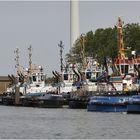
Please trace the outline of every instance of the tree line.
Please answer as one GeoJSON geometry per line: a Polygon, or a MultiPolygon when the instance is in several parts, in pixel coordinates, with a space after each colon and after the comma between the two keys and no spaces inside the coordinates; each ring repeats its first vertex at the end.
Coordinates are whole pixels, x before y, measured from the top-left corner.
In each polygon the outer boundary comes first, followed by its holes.
{"type": "MultiPolygon", "coordinates": [[[[87,32],[83,37],[84,37],[84,48],[85,56],[90,57],[92,57],[96,59],[102,64],[104,61],[104,57],[114,58],[118,56],[118,37],[117,28],[115,25],[113,28],[109,27],[110,28],[98,28],[95,32],[91,31],[87,32]]],[[[128,24],[124,25],[123,29],[123,33],[124,47],[126,48],[130,48],[130,50],[135,50],[137,55],[140,55],[140,25],[137,23],[131,23],[133,24],[128,24]]],[[[82,62],[81,50],[83,46],[83,43],[80,36],[75,42],[73,47],[71,48],[70,53],[66,54],[66,61],[69,63],[73,63],[82,62]]]]}

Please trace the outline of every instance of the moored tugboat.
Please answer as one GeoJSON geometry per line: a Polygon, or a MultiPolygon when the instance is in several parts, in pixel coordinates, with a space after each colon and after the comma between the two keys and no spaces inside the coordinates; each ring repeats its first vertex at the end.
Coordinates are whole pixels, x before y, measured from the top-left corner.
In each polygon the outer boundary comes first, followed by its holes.
{"type": "Polygon", "coordinates": [[[74,69],[75,74],[77,75],[77,79],[75,83],[73,85],[77,90],[72,91],[70,95],[69,103],[69,107],[72,108],[83,108],[83,109],[87,108],[87,104],[89,100],[89,97],[95,94],[97,90],[97,83],[96,79],[100,76],[102,75],[102,69],[98,66],[97,65],[97,61],[95,59],[91,58],[90,57],[90,61],[92,61],[89,66],[85,69],[81,71],[76,69],[74,69]]]}
{"type": "MultiPolygon", "coordinates": [[[[128,103],[128,100],[135,97],[136,96],[132,97],[134,95],[138,95],[138,93],[140,89],[140,81],[138,77],[139,77],[140,69],[139,71],[140,65],[140,58],[135,56],[135,51],[130,52],[132,53],[132,54],[131,58],[128,58],[126,54],[127,51],[131,51],[129,50],[124,48],[123,39],[122,22],[120,16],[118,19],[118,53],[118,58],[115,58],[112,63],[112,67],[117,73],[117,75],[113,75],[108,78],[107,82],[101,83],[102,87],[101,89],[107,92],[107,93],[114,92],[115,94],[115,96],[110,96],[109,94],[100,96],[91,96],[89,101],[88,104],[88,111],[98,111],[117,112],[121,112],[125,111],[131,112],[131,111],[130,107],[134,105],[132,103],[131,106],[129,101],[128,103]],[[119,92],[124,93],[122,94],[117,94],[115,93],[119,92]],[[128,104],[129,102],[128,106],[127,108],[127,102],[128,104]]],[[[108,72],[107,69],[106,72],[108,72]]]]}
{"type": "Polygon", "coordinates": [[[50,86],[45,84],[45,79],[46,75],[43,72],[43,71],[42,67],[39,67],[39,69],[32,70],[32,72],[29,77],[29,81],[27,81],[31,84],[27,84],[26,87],[26,94],[20,97],[20,103],[24,106],[31,106],[38,107],[59,108],[63,106],[64,102],[64,99],[61,94],[60,96],[58,93],[56,87],[50,86]]]}
{"type": "Polygon", "coordinates": [[[48,85],[45,83],[46,79],[46,75],[44,72],[42,67],[40,66],[38,66],[32,65],[31,56],[31,46],[29,49],[29,69],[25,71],[21,71],[21,70],[19,67],[19,56],[17,55],[16,59],[18,63],[17,64],[17,76],[10,76],[9,74],[9,78],[13,81],[13,83],[9,89],[6,90],[9,91],[5,93],[7,94],[3,94],[2,101],[3,104],[6,105],[15,105],[22,106],[20,105],[27,106],[46,107],[53,107],[59,108],[57,107],[62,107],[64,103],[64,97],[63,99],[62,95],[58,95],[57,89],[51,85],[48,85]]]}

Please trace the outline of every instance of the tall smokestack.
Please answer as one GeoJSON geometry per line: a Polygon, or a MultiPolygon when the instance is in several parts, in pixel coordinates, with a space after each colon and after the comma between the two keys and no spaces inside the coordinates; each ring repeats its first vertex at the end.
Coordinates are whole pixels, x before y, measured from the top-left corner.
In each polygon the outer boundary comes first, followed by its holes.
{"type": "Polygon", "coordinates": [[[71,27],[70,32],[70,50],[72,48],[75,41],[80,35],[79,34],[79,0],[71,0],[70,7],[70,13],[71,15],[70,16],[71,20],[70,18],[71,22],[71,26],[70,24],[71,27]]]}

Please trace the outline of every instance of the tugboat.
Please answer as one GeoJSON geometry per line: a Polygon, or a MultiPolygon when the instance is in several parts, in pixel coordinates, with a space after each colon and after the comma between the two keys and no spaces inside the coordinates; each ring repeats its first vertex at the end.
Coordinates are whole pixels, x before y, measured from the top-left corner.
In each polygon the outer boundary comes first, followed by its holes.
{"type": "Polygon", "coordinates": [[[57,92],[56,87],[51,86],[53,85],[48,85],[45,83],[46,79],[46,75],[44,72],[42,67],[40,66],[33,66],[32,63],[31,58],[32,54],[31,51],[31,47],[27,50],[29,50],[29,69],[27,69],[23,71],[19,68],[19,58],[18,54],[16,58],[17,62],[17,76],[9,76],[9,77],[13,82],[13,84],[7,91],[8,94],[5,94],[2,99],[3,104],[8,105],[19,105],[28,106],[47,107],[61,107],[63,106],[64,98],[63,99],[62,95],[58,95],[57,92]],[[20,94],[21,93],[23,94],[20,94]]]}
{"type": "Polygon", "coordinates": [[[38,68],[38,70],[36,66],[36,69],[32,69],[32,72],[28,78],[29,81],[26,84],[26,93],[25,95],[20,97],[20,101],[23,106],[30,106],[43,107],[47,107],[58,108],[63,106],[64,98],[63,99],[62,95],[57,94],[56,88],[45,84],[46,75],[43,72],[43,68],[41,67],[38,68]],[[28,83],[30,84],[27,84],[28,83]]]}
{"type": "Polygon", "coordinates": [[[58,93],[56,87],[54,87],[51,85],[46,85],[45,81],[46,79],[46,75],[43,71],[43,68],[40,66],[32,66],[31,55],[31,47],[29,50],[29,68],[26,82],[24,83],[25,85],[25,95],[20,97],[20,101],[23,106],[29,106],[46,107],[53,107],[51,108],[57,107],[55,108],[62,107],[63,105],[64,99],[61,94],[60,96],[58,93]]]}
{"type": "Polygon", "coordinates": [[[73,71],[74,71],[75,75],[77,76],[77,80],[74,84],[77,89],[77,90],[71,92],[69,102],[69,107],[72,108],[87,108],[87,105],[89,96],[94,95],[94,91],[95,93],[97,90],[97,81],[96,79],[101,76],[103,71],[101,66],[98,64],[97,60],[92,58],[93,57],[85,57],[85,48],[84,44],[85,42],[84,37],[82,34],[80,38],[82,42],[81,53],[82,63],[79,64],[79,67],[75,67],[73,71]]]}
{"type": "Polygon", "coordinates": [[[73,70],[74,66],[73,64],[68,64],[64,65],[63,61],[62,52],[63,54],[63,49],[64,49],[62,41],[59,41],[61,42],[57,45],[60,47],[60,68],[61,72],[60,73],[56,71],[52,71],[52,72],[55,77],[57,82],[54,85],[57,89],[58,94],[61,95],[63,95],[61,96],[65,99],[64,104],[67,105],[69,104],[69,100],[71,92],[75,89],[76,91],[76,89],[73,83],[74,83],[74,82],[76,78],[76,76],[73,70]]]}
{"type": "Polygon", "coordinates": [[[102,71],[101,66],[100,68],[97,64],[97,60],[96,60],[92,58],[87,57],[86,59],[89,60],[88,62],[88,65],[86,68],[81,71],[76,69],[79,69],[75,67],[74,72],[77,76],[77,80],[74,85],[78,89],[76,90],[71,92],[69,102],[69,107],[72,108],[87,108],[87,105],[89,96],[94,95],[94,94],[97,90],[97,80],[96,80],[100,75],[101,77],[102,71]],[[89,62],[93,62],[91,63],[89,63],[89,62]]]}
{"type": "Polygon", "coordinates": [[[2,104],[5,105],[20,105],[18,104],[19,98],[19,97],[23,95],[21,91],[19,90],[21,86],[21,89],[23,92],[22,88],[23,90],[22,86],[24,82],[24,77],[21,71],[23,70],[23,68],[19,63],[19,49],[17,48],[15,52],[16,54],[16,59],[15,57],[16,62],[16,66],[15,66],[17,69],[17,76],[15,76],[12,74],[13,75],[8,75],[8,76],[11,81],[11,83],[10,83],[8,88],[7,89],[2,95],[2,104]]]}
{"type": "MultiPolygon", "coordinates": [[[[61,73],[57,72],[58,71],[53,71],[53,75],[56,77],[57,81],[57,88],[59,92],[60,95],[64,95],[63,96],[66,100],[70,108],[86,108],[87,104],[88,97],[90,93],[97,90],[96,78],[101,75],[101,67],[98,66],[97,60],[96,60],[91,57],[85,57],[84,54],[80,57],[84,58],[82,59],[82,63],[68,64],[65,65],[63,64],[62,51],[63,48],[62,41],[59,42],[61,43],[57,45],[60,47],[60,58],[61,66],[60,64],[61,73]]],[[[84,52],[84,44],[83,42],[83,46],[81,49],[82,52],[84,52]]],[[[83,40],[83,36],[81,36],[82,41],[83,40]]]]}
{"type": "MultiPolygon", "coordinates": [[[[140,88],[139,86],[140,84],[140,79],[139,81],[138,76],[140,65],[140,58],[135,56],[135,51],[132,51],[132,56],[133,57],[129,58],[126,56],[126,52],[131,50],[129,50],[124,48],[123,40],[122,23],[120,16],[118,19],[118,48],[119,52],[118,54],[118,58],[115,58],[113,62],[113,68],[116,72],[117,70],[118,75],[113,75],[108,78],[107,82],[105,82],[98,85],[103,85],[100,88],[108,93],[109,93],[112,91],[115,95],[116,96],[105,95],[97,97],[96,96],[90,97],[90,100],[88,104],[87,109],[89,111],[107,111],[111,112],[122,111],[127,111],[127,100],[133,95],[137,95],[140,88]],[[117,92],[122,92],[124,93],[123,96],[118,95],[117,92]],[[120,105],[120,100],[122,101],[120,105]]],[[[107,74],[108,76],[108,72],[106,69],[107,74]]]]}

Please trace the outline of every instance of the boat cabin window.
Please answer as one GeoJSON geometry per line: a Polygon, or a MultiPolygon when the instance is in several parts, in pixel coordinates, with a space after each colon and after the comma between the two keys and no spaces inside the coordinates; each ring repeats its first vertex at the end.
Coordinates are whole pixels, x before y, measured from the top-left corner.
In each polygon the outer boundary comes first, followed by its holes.
{"type": "Polygon", "coordinates": [[[128,65],[121,65],[121,70],[122,74],[128,74],[128,65]]]}
{"type": "Polygon", "coordinates": [[[31,76],[33,77],[33,81],[36,82],[36,76],[31,76]]]}
{"type": "Polygon", "coordinates": [[[99,77],[100,76],[100,72],[97,72],[96,75],[96,77],[99,77]]]}
{"type": "Polygon", "coordinates": [[[32,80],[32,77],[29,77],[29,79],[30,85],[33,81],[32,80]]]}
{"type": "Polygon", "coordinates": [[[91,79],[91,72],[89,71],[90,72],[86,72],[86,77],[87,79],[91,79]]]}
{"type": "Polygon", "coordinates": [[[128,74],[128,65],[125,65],[125,73],[128,74]]]}
{"type": "Polygon", "coordinates": [[[64,80],[68,80],[68,74],[64,74],[64,80]]]}
{"type": "Polygon", "coordinates": [[[41,81],[44,81],[45,78],[44,75],[41,75],[41,81]]]}

